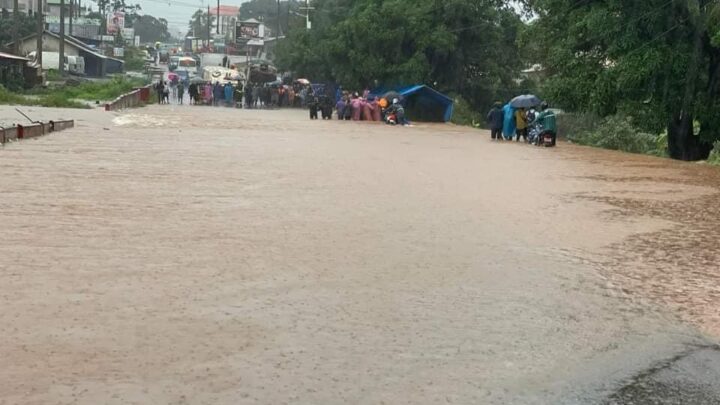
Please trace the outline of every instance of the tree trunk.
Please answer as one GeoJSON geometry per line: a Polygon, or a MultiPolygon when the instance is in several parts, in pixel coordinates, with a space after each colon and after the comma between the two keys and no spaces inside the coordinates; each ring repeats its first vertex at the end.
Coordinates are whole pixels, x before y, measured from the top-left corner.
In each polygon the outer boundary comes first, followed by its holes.
{"type": "Polygon", "coordinates": [[[694,105],[697,93],[700,65],[703,59],[703,47],[704,23],[700,14],[700,5],[698,0],[690,0],[687,5],[693,30],[693,52],[688,64],[683,102],[680,111],[674,113],[668,127],[668,150],[671,158],[688,161],[701,160],[707,158],[712,146],[701,141],[700,137],[694,135],[694,105]]]}
{"type": "Polygon", "coordinates": [[[674,115],[671,121],[668,125],[668,150],[671,158],[686,161],[694,161],[706,159],[712,149],[712,145],[702,141],[700,137],[694,134],[693,116],[681,112],[674,115]]]}

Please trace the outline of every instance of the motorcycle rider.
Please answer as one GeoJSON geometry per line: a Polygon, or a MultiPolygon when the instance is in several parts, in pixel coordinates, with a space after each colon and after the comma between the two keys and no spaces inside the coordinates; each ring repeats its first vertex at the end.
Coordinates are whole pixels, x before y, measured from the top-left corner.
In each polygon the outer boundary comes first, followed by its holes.
{"type": "Polygon", "coordinates": [[[388,115],[395,114],[396,119],[398,125],[409,125],[409,123],[405,117],[405,113],[404,108],[397,98],[394,98],[392,104],[388,109],[388,115]]]}
{"type": "Polygon", "coordinates": [[[557,133],[556,116],[554,112],[549,109],[549,104],[546,102],[541,102],[541,112],[537,114],[532,124],[535,125],[540,124],[542,128],[542,132],[541,132],[539,137],[538,144],[542,144],[542,140],[545,134],[550,134],[552,138],[551,146],[556,146],[557,133]]]}

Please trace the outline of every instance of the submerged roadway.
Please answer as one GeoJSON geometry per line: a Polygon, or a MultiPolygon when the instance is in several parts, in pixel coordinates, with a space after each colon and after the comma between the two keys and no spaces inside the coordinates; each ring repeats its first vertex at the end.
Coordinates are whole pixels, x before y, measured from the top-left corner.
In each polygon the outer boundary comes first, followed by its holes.
{"type": "MultiPolygon", "coordinates": [[[[720,297],[717,241],[720,230],[720,170],[704,166],[563,144],[548,150],[514,143],[493,143],[484,131],[448,125],[418,125],[409,129],[362,123],[310,121],[302,111],[251,111],[206,107],[153,106],[124,112],[30,109],[35,119],[77,118],[76,129],[0,147],[0,279],[0,404],[442,404],[720,404],[720,297]]],[[[2,108],[4,121],[13,110],[2,108]]]]}

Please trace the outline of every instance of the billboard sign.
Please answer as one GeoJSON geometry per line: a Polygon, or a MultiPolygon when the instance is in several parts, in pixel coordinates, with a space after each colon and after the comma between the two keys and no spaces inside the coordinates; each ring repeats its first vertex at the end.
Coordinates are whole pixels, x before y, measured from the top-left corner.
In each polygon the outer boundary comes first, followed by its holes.
{"type": "Polygon", "coordinates": [[[236,23],[236,27],[235,38],[237,43],[244,44],[253,39],[262,38],[264,33],[263,27],[261,23],[254,21],[242,21],[236,23]]]}
{"type": "Polygon", "coordinates": [[[119,12],[108,13],[107,18],[106,24],[107,28],[107,35],[114,35],[121,31],[125,26],[125,13],[118,11],[119,12]]]}

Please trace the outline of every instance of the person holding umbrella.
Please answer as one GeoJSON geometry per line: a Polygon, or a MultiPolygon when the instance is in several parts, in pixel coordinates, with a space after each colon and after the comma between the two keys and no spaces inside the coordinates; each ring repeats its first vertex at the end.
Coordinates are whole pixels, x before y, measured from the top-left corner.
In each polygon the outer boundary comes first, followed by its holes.
{"type": "Polygon", "coordinates": [[[519,108],[515,113],[516,135],[516,142],[519,142],[521,135],[526,143],[527,142],[528,134],[527,129],[528,125],[526,112],[524,108],[519,108]]]}
{"type": "Polygon", "coordinates": [[[540,99],[533,95],[522,95],[511,99],[510,106],[516,109],[514,114],[516,130],[516,141],[519,141],[521,135],[527,143],[528,136],[528,121],[525,109],[537,106],[541,103],[540,99]]]}

